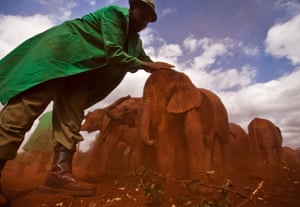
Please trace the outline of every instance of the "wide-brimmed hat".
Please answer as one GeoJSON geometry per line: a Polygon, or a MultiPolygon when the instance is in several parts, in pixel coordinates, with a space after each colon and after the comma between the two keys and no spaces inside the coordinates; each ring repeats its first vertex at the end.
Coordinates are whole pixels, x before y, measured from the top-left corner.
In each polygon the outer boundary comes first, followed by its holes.
{"type": "Polygon", "coordinates": [[[141,5],[145,6],[145,7],[152,16],[152,18],[151,22],[155,22],[157,19],[157,15],[155,11],[155,9],[154,0],[129,0],[129,4],[132,8],[136,6],[137,5],[141,5]]]}

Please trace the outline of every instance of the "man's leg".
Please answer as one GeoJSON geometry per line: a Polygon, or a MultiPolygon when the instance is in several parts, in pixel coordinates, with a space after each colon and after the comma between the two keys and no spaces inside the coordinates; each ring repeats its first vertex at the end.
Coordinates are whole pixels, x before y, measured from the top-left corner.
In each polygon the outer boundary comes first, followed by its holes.
{"type": "Polygon", "coordinates": [[[39,90],[40,87],[36,87],[17,96],[8,102],[3,108],[0,112],[0,160],[10,160],[15,158],[18,149],[24,138],[25,133],[30,129],[33,123],[38,116],[42,113],[49,103],[51,101],[50,94],[47,94],[47,91],[39,90]]]}
{"type": "MultiPolygon", "coordinates": [[[[0,112],[0,176],[1,178],[1,173],[7,160],[15,159],[17,151],[24,138],[25,133],[30,129],[33,123],[38,116],[42,113],[49,103],[51,99],[54,90],[52,90],[48,83],[46,83],[32,88],[18,95],[10,100],[4,107],[0,112]]],[[[3,193],[0,182],[0,206],[4,206],[8,205],[3,193]]]]}
{"type": "Polygon", "coordinates": [[[57,142],[54,152],[54,156],[51,168],[48,173],[41,189],[51,192],[65,193],[72,196],[88,196],[96,194],[96,189],[94,185],[82,182],[73,173],[72,166],[73,156],[76,150],[76,146],[78,142],[83,140],[83,139],[79,132],[80,132],[81,122],[84,116],[84,110],[86,106],[86,99],[88,91],[87,91],[89,83],[86,74],[82,74],[64,79],[64,85],[61,87],[54,100],[53,111],[53,131],[54,137],[57,142]]]}
{"type": "Polygon", "coordinates": [[[75,196],[88,196],[96,193],[96,189],[94,185],[88,184],[81,181],[72,173],[72,162],[77,143],[83,140],[82,136],[80,134],[81,123],[84,117],[84,110],[94,104],[106,97],[119,83],[123,78],[126,72],[122,71],[115,74],[111,73],[112,68],[108,68],[91,71],[77,75],[72,76],[64,79],[64,85],[61,87],[54,100],[53,113],[53,127],[54,137],[57,142],[52,167],[48,174],[42,187],[44,189],[55,192],[63,192],[75,196]]]}

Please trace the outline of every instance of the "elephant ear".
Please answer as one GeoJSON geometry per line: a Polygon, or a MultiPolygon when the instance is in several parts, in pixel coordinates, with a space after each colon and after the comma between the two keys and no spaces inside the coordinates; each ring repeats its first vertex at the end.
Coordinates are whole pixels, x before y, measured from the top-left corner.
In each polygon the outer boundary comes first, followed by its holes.
{"type": "Polygon", "coordinates": [[[171,113],[183,113],[188,111],[194,108],[200,107],[203,97],[201,93],[199,93],[198,89],[190,83],[191,84],[184,84],[176,87],[174,92],[167,106],[167,111],[171,113]]]}

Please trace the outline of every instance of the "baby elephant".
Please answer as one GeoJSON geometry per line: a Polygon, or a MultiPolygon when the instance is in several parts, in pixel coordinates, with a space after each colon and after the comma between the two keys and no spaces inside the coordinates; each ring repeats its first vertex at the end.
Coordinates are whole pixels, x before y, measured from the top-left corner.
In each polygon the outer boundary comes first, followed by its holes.
{"type": "Polygon", "coordinates": [[[141,98],[133,98],[129,96],[119,99],[108,107],[97,109],[87,114],[81,128],[82,131],[92,132],[95,131],[100,130],[100,134],[90,151],[91,154],[87,163],[87,172],[89,177],[95,177],[103,175],[113,168],[116,172],[120,173],[124,168],[128,169],[131,165],[131,155],[135,146],[135,142],[137,138],[137,132],[136,121],[141,102],[141,98]]]}

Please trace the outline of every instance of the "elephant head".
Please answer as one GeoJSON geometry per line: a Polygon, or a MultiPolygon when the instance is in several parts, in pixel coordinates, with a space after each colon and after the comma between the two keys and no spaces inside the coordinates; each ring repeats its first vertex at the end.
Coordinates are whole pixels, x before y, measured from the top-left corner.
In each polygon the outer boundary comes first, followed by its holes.
{"type": "Polygon", "coordinates": [[[108,126],[111,120],[121,125],[127,125],[130,127],[135,127],[137,124],[137,118],[139,110],[141,106],[141,98],[134,98],[127,96],[120,98],[110,105],[104,108],[97,109],[93,111],[88,113],[85,117],[85,119],[81,127],[81,130],[90,132],[94,131],[99,130],[103,132],[108,126]]]}
{"type": "Polygon", "coordinates": [[[101,131],[105,131],[110,121],[110,120],[106,115],[106,113],[104,109],[97,109],[91,112],[88,112],[86,116],[84,117],[84,121],[82,125],[81,126],[81,131],[86,131],[90,133],[91,132],[99,130],[101,131]]]}
{"type": "Polygon", "coordinates": [[[142,139],[146,145],[152,145],[155,141],[149,137],[150,124],[153,113],[159,113],[163,114],[166,112],[160,110],[165,110],[169,113],[176,114],[180,114],[188,111],[201,105],[202,98],[199,94],[197,89],[192,83],[188,77],[182,73],[170,70],[163,70],[154,72],[150,75],[145,84],[143,94],[143,104],[141,112],[139,130],[142,139]]]}
{"type": "Polygon", "coordinates": [[[114,121],[122,125],[127,125],[130,127],[136,127],[138,123],[138,119],[139,111],[141,107],[141,98],[127,96],[122,98],[121,98],[111,105],[105,109],[107,116],[114,121]]]}

